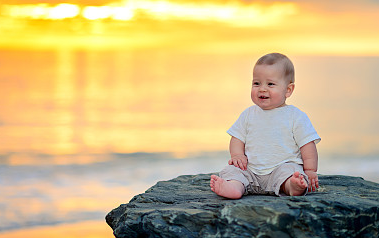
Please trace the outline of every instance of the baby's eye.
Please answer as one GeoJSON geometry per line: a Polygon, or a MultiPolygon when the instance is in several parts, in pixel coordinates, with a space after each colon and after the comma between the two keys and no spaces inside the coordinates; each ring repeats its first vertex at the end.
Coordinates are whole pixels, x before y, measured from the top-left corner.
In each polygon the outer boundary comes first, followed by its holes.
{"type": "Polygon", "coordinates": [[[274,83],[268,83],[269,86],[274,86],[276,84],[274,83]]]}
{"type": "Polygon", "coordinates": [[[260,85],[259,82],[253,82],[253,86],[259,86],[260,85]]]}

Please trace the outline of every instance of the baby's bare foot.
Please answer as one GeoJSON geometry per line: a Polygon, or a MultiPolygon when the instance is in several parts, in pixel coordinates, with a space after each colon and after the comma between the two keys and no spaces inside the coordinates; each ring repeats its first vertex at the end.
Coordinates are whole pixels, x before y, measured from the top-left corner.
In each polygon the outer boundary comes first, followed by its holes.
{"type": "Polygon", "coordinates": [[[215,175],[211,175],[211,180],[210,182],[211,190],[220,196],[232,199],[238,199],[242,197],[243,193],[244,187],[242,183],[237,181],[226,181],[223,179],[215,175]]]}
{"type": "Polygon", "coordinates": [[[297,171],[286,181],[285,186],[285,190],[287,195],[294,196],[298,196],[303,195],[305,191],[308,187],[308,185],[303,175],[299,175],[301,174],[297,171]]]}

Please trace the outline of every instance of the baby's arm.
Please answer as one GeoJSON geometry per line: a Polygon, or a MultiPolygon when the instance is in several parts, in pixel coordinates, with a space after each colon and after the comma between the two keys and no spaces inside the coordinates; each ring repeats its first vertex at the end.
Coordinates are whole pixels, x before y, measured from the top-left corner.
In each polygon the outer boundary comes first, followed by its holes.
{"type": "Polygon", "coordinates": [[[309,178],[308,191],[314,191],[319,187],[318,180],[317,170],[318,164],[318,156],[316,146],[314,142],[313,141],[308,143],[300,148],[301,154],[303,161],[304,171],[308,177],[309,178]]]}
{"type": "Polygon", "coordinates": [[[247,170],[248,159],[247,158],[245,154],[245,144],[240,140],[232,136],[230,143],[230,147],[229,147],[231,158],[228,162],[229,165],[233,165],[243,170],[247,170]]]}

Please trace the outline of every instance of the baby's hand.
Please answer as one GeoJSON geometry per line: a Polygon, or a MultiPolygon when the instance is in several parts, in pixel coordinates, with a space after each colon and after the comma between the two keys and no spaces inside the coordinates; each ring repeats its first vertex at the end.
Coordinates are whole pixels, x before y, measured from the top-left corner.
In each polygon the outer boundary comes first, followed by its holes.
{"type": "Polygon", "coordinates": [[[241,154],[237,154],[239,155],[233,155],[229,161],[228,162],[229,165],[233,165],[241,169],[242,170],[247,170],[247,168],[248,160],[246,156],[241,154]]]}
{"type": "Polygon", "coordinates": [[[319,187],[318,178],[317,172],[315,172],[310,170],[306,170],[304,171],[305,173],[308,177],[309,182],[308,186],[308,190],[309,192],[316,191],[316,187],[317,188],[319,187]]]}

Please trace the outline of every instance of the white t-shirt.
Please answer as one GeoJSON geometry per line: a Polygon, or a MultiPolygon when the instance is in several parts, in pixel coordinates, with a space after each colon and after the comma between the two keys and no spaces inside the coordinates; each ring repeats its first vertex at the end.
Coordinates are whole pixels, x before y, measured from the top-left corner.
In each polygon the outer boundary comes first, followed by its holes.
{"type": "Polygon", "coordinates": [[[290,105],[269,110],[264,110],[255,105],[244,110],[238,119],[227,132],[232,136],[242,141],[245,145],[245,154],[248,159],[248,167],[254,174],[263,175],[271,173],[275,168],[284,163],[289,162],[294,162],[298,164],[304,164],[301,157],[300,148],[311,141],[317,143],[321,140],[311,123],[307,115],[294,106],[290,105]]]}

